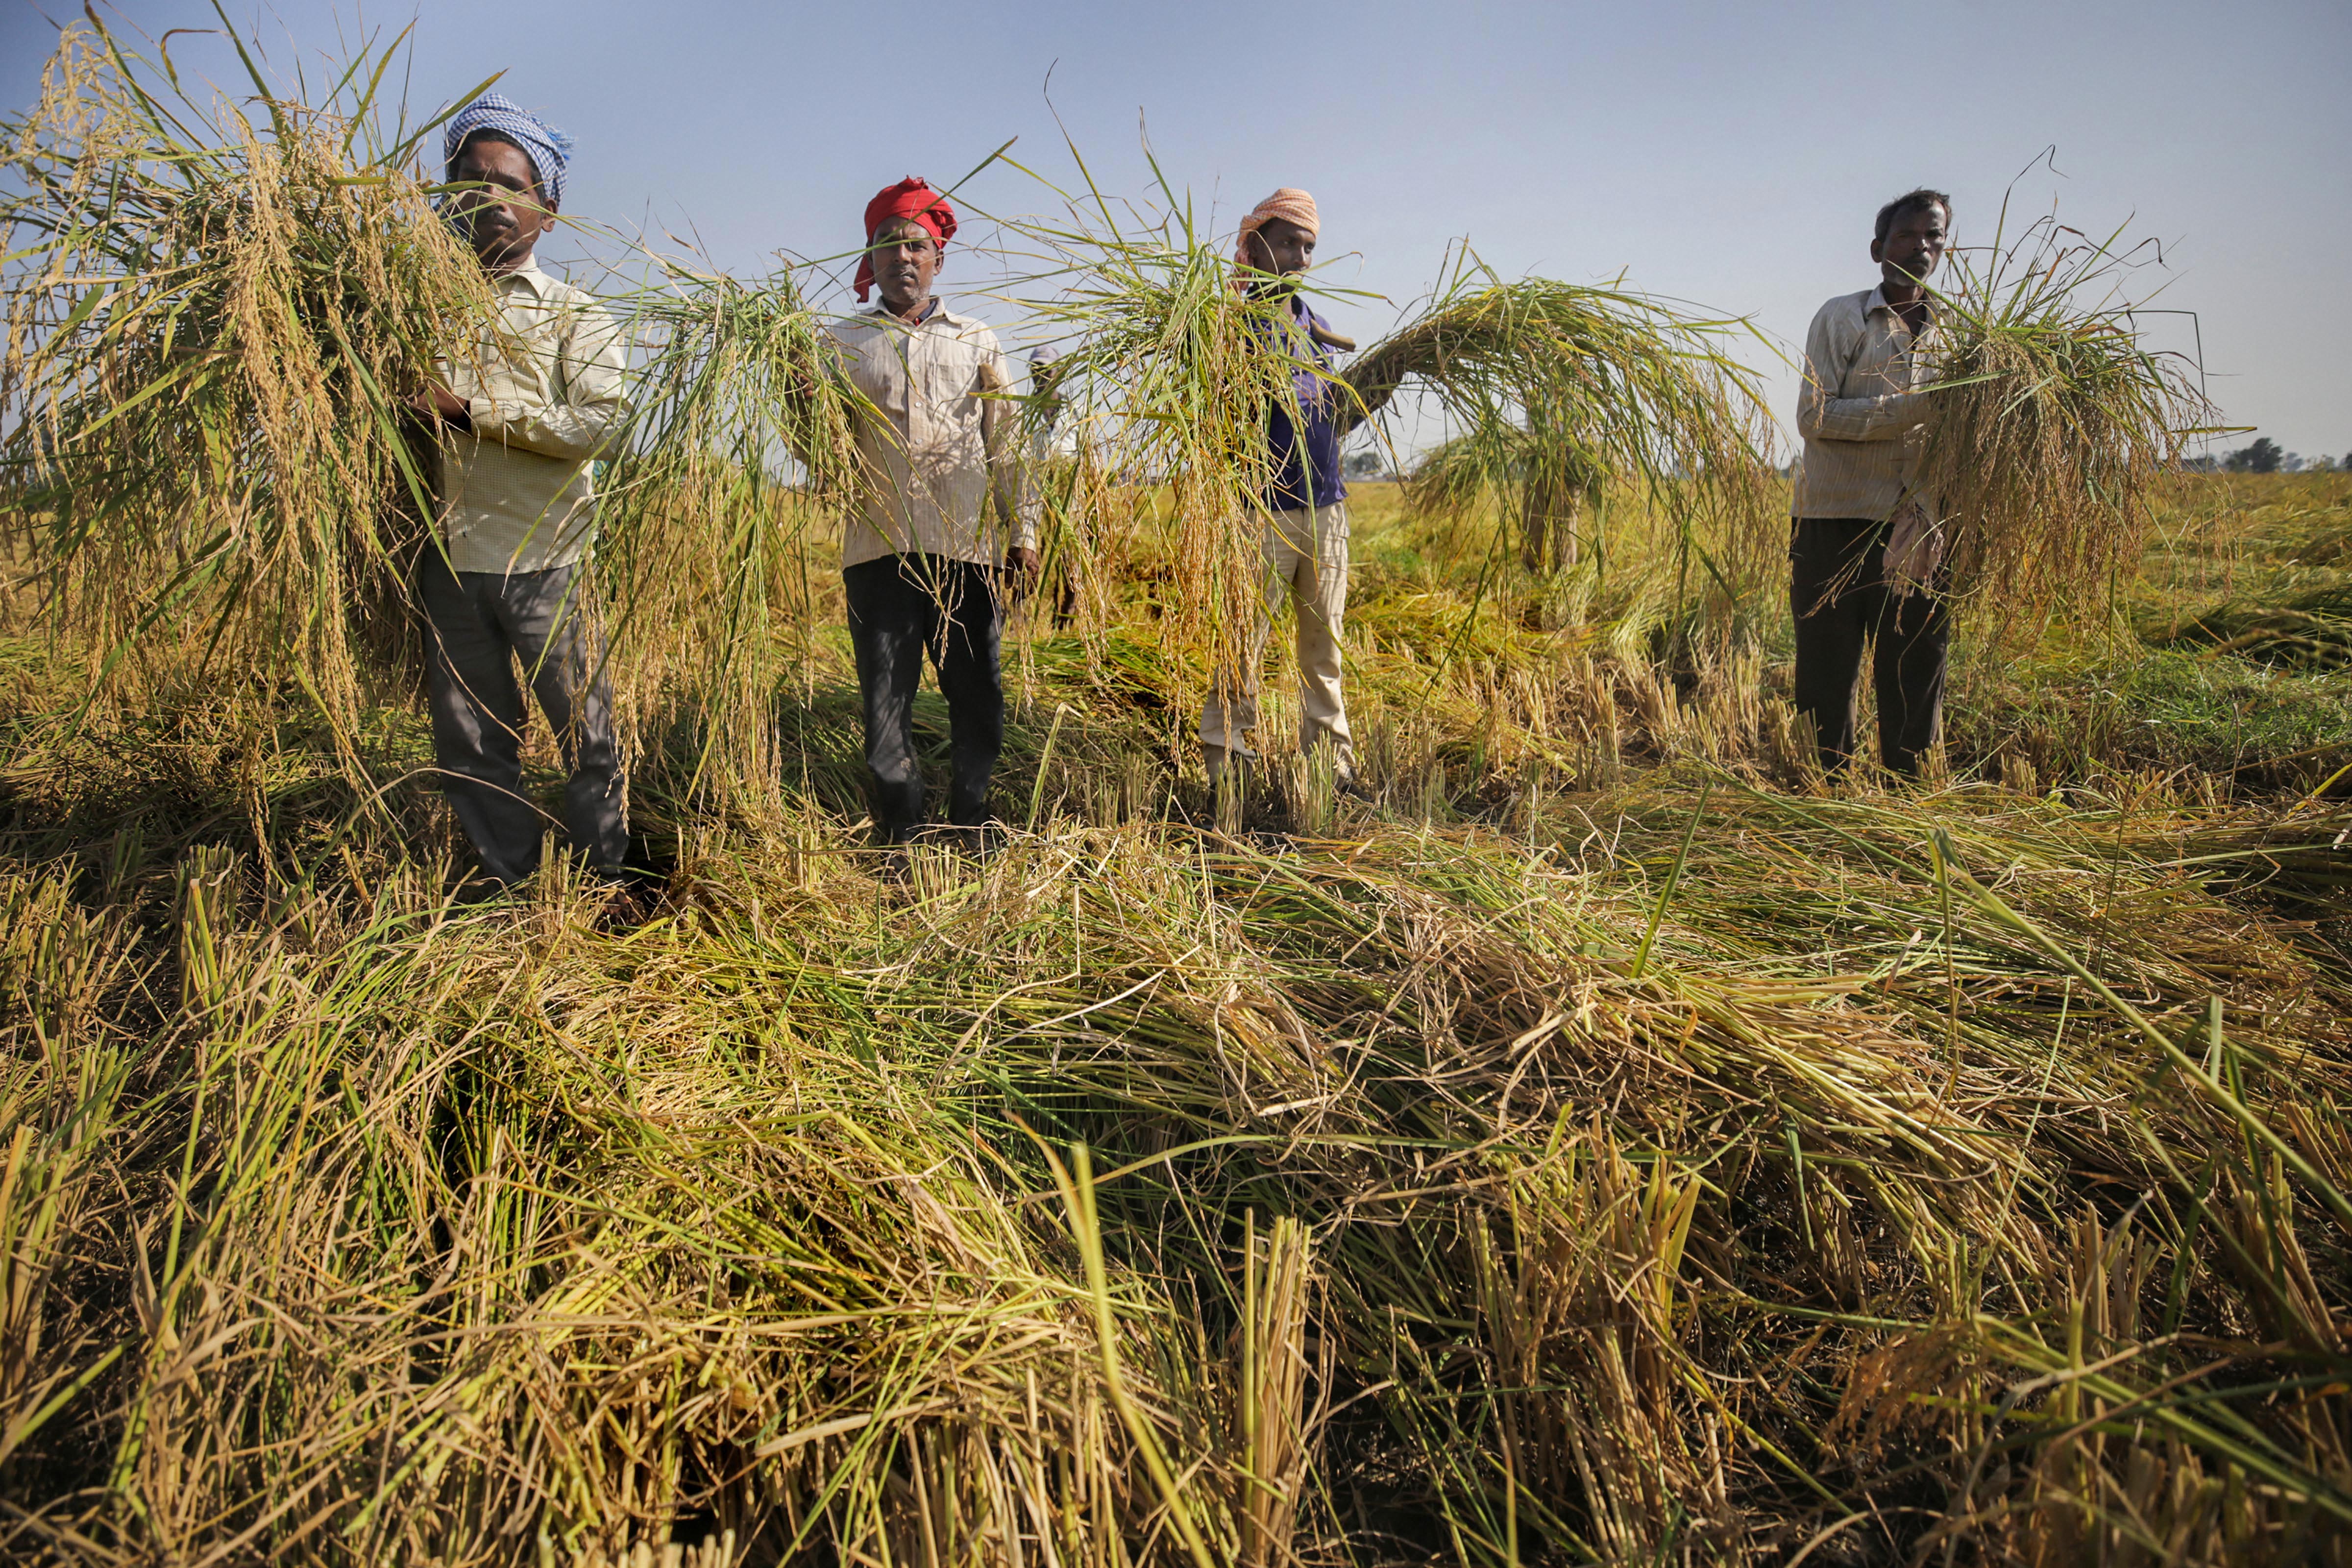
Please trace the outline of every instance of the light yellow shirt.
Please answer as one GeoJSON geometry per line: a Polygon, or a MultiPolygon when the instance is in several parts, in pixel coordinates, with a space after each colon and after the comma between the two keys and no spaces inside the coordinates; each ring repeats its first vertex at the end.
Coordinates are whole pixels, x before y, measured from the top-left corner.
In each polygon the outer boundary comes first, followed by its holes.
{"type": "Polygon", "coordinates": [[[1818,310],[1809,331],[1796,426],[1805,446],[1794,493],[1794,516],[1884,520],[1892,513],[1915,469],[1922,415],[1917,392],[1935,379],[1939,328],[1933,317],[1916,339],[1878,288],[1830,300],[1818,310]]]}
{"type": "Polygon", "coordinates": [[[497,330],[442,365],[446,386],[468,404],[473,433],[446,432],[441,464],[442,523],[452,566],[460,572],[534,572],[572,564],[586,553],[593,535],[594,511],[591,463],[616,443],[626,410],[622,392],[626,365],[625,344],[610,316],[586,293],[541,270],[534,258],[496,279],[497,330]]]}
{"type": "Polygon", "coordinates": [[[845,568],[892,553],[924,553],[979,563],[998,563],[1008,546],[1035,547],[1034,498],[1028,495],[1013,428],[1018,405],[1001,396],[1014,386],[1011,364],[990,327],[937,304],[919,326],[879,309],[844,320],[829,329],[840,353],[842,373],[877,411],[862,419],[855,436],[865,474],[844,529],[842,563],[845,568]],[[986,517],[993,497],[995,523],[986,517]]]}

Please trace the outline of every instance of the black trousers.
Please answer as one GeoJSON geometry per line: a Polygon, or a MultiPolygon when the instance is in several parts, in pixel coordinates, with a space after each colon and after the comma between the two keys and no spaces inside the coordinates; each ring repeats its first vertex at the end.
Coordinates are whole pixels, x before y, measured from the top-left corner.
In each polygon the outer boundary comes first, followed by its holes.
{"type": "Polygon", "coordinates": [[[1883,761],[1894,773],[1915,774],[1939,730],[1949,638],[1949,603],[1941,592],[1902,595],[1885,582],[1883,558],[1890,524],[1870,519],[1794,519],[1790,553],[1796,647],[1794,706],[1815,721],[1821,765],[1831,774],[1843,771],[1853,752],[1857,688],[1865,643],[1870,643],[1883,761]]]}
{"type": "Polygon", "coordinates": [[[1003,744],[1004,703],[999,659],[1001,619],[992,568],[934,555],[888,555],[844,569],[847,615],[863,700],[866,761],[872,775],[877,821],[885,842],[898,842],[925,819],[925,786],[912,737],[912,709],[927,652],[949,707],[952,765],[949,821],[966,826],[987,821],[987,788],[1003,744]]]}

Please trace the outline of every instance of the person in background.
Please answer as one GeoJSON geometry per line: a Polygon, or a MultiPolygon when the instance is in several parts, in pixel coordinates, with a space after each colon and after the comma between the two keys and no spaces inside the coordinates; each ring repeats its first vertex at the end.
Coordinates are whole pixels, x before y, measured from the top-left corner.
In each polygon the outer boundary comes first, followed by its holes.
{"type": "Polygon", "coordinates": [[[533,872],[548,816],[522,793],[520,752],[527,716],[516,661],[558,739],[569,774],[562,817],[572,848],[630,904],[623,877],[628,847],[626,793],[589,590],[588,558],[596,521],[592,463],[615,442],[624,420],[625,347],[613,321],[587,294],[540,269],[534,249],[561,208],[571,140],[502,96],[489,93],[457,111],[444,134],[446,178],[460,188],[446,210],[491,279],[497,315],[494,328],[443,360],[436,382],[410,401],[438,438],[438,538],[422,552],[415,584],[428,627],[428,690],[436,759],[446,795],[480,863],[474,891],[496,892],[533,872]]]}
{"type": "Polygon", "coordinates": [[[878,287],[881,302],[833,328],[844,373],[873,409],[856,432],[866,480],[844,528],[843,576],[861,694],[877,840],[887,847],[905,843],[926,825],[926,787],[913,742],[912,708],[927,654],[949,707],[951,763],[947,820],[967,846],[985,849],[989,783],[1003,743],[1004,702],[998,653],[1004,597],[1026,583],[1038,565],[1036,521],[1024,487],[1016,424],[1019,398],[1009,361],[989,326],[944,307],[931,289],[957,222],[950,202],[920,179],[910,176],[876,195],[864,214],[867,249],[856,276],[860,302],[878,287]]]}
{"type": "Polygon", "coordinates": [[[1792,510],[1791,588],[1796,633],[1794,706],[1814,721],[1821,765],[1832,777],[1844,770],[1853,752],[1858,680],[1865,646],[1870,644],[1883,763],[1895,773],[1914,776],[1938,735],[1948,655],[1949,615],[1941,566],[1942,531],[1930,500],[1910,488],[1923,431],[1921,400],[1935,374],[1936,304],[1924,286],[1947,250],[1951,222],[1950,197],[1923,187],[1896,198],[1878,211],[1870,254],[1882,274],[1876,288],[1832,299],[1820,309],[1810,328],[1796,423],[1804,445],[1792,510]]]}
{"type": "MultiPolygon", "coordinates": [[[[1079,501],[1075,490],[1076,458],[1076,439],[1059,427],[1065,404],[1060,386],[1068,366],[1049,347],[1037,347],[1030,354],[1029,404],[1037,411],[1033,420],[1027,481],[1037,495],[1040,519],[1063,515],[1079,501]]],[[[1050,599],[1053,628],[1058,631],[1070,626],[1077,615],[1079,581],[1076,562],[1068,557],[1071,541],[1066,527],[1059,543],[1060,558],[1040,568],[1052,581],[1039,584],[1040,596],[1050,599]]]]}
{"type": "Polygon", "coordinates": [[[1341,684],[1341,643],[1348,590],[1349,526],[1339,452],[1342,420],[1364,416],[1330,372],[1332,347],[1349,347],[1307,304],[1296,281],[1311,266],[1320,222],[1314,198],[1304,190],[1285,187],[1264,200],[1242,221],[1237,256],[1243,288],[1276,304],[1292,331],[1285,351],[1301,363],[1292,378],[1296,397],[1274,402],[1267,422],[1268,484],[1246,503],[1258,517],[1265,573],[1263,596],[1240,669],[1222,672],[1209,691],[1199,723],[1204,763],[1213,786],[1244,785],[1259,721],[1260,669],[1275,609],[1285,596],[1295,605],[1301,749],[1329,746],[1335,775],[1343,788],[1354,786],[1354,752],[1341,684]]]}

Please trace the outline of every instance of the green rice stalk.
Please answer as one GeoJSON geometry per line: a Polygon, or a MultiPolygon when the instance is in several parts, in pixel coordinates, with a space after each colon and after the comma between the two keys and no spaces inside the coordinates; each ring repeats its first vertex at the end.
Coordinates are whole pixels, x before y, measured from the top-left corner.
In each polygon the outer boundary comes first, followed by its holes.
{"type": "Polygon", "coordinates": [[[1540,443],[1517,425],[1494,424],[1450,438],[1423,452],[1405,485],[1407,505],[1418,519],[1460,526],[1498,503],[1519,517],[1521,564],[1538,574],[1574,563],[1581,557],[1586,536],[1578,532],[1580,522],[1597,534],[1612,476],[1594,454],[1571,441],[1540,443]]]}

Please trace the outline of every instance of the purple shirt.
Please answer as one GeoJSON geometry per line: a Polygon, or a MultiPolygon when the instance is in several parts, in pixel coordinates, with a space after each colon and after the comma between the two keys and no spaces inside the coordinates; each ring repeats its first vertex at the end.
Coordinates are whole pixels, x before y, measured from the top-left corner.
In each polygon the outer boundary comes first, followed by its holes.
{"type": "Polygon", "coordinates": [[[1307,330],[1328,325],[1296,293],[1288,305],[1307,353],[1297,356],[1320,369],[1323,375],[1302,366],[1292,374],[1297,410],[1286,400],[1276,400],[1268,416],[1268,451],[1271,479],[1262,502],[1270,510],[1294,510],[1331,506],[1344,500],[1348,493],[1340,474],[1339,443],[1334,421],[1339,391],[1328,378],[1332,355],[1307,330]]]}

